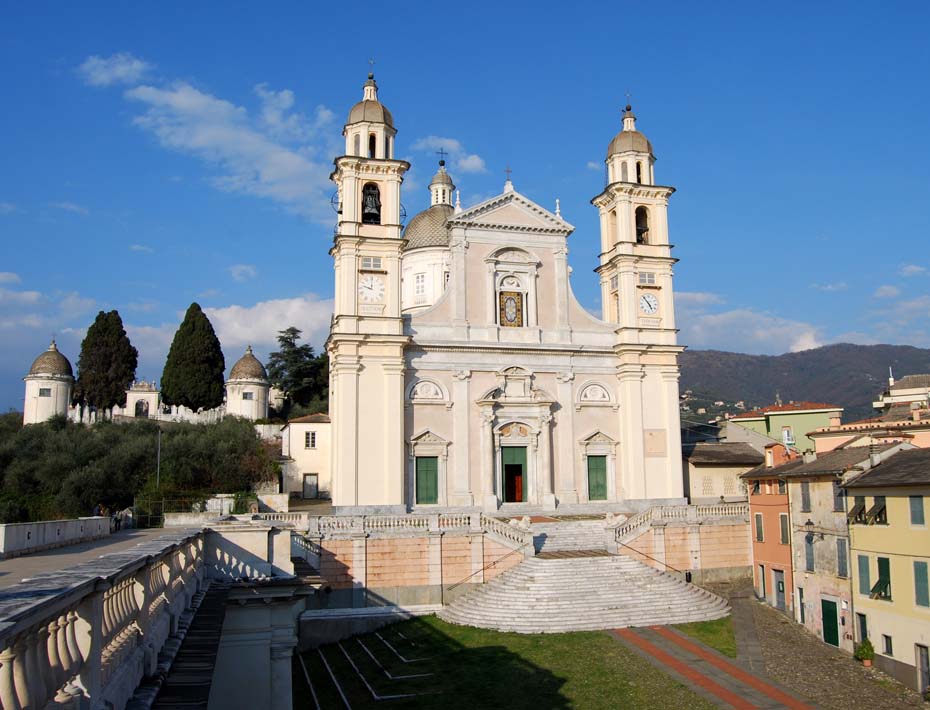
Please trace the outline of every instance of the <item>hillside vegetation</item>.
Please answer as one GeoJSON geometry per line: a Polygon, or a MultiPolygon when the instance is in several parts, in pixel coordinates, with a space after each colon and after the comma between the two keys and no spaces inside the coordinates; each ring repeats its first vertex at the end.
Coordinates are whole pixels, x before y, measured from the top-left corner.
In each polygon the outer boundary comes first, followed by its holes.
{"type": "Polygon", "coordinates": [[[751,355],[711,350],[687,350],[680,357],[682,390],[691,389],[696,392],[709,393],[726,400],[744,400],[749,407],[773,404],[777,393],[784,402],[803,400],[836,404],[845,407],[844,422],[872,414],[871,402],[886,388],[889,365],[898,378],[908,374],[930,373],[930,350],[909,346],[836,344],[810,350],[776,356],[751,355]]]}

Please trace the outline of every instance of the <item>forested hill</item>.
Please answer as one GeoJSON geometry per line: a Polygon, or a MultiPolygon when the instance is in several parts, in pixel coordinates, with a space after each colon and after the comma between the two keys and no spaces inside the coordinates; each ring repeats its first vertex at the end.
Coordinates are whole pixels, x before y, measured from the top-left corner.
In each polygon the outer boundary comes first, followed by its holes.
{"type": "Polygon", "coordinates": [[[680,357],[682,391],[690,389],[697,393],[709,393],[726,400],[745,400],[747,407],[773,404],[777,392],[783,401],[803,400],[836,404],[845,407],[844,422],[868,416],[872,413],[871,403],[886,386],[890,365],[896,378],[911,374],[930,373],[930,350],[909,346],[836,344],[810,350],[776,356],[752,355],[710,350],[686,350],[680,357]]]}

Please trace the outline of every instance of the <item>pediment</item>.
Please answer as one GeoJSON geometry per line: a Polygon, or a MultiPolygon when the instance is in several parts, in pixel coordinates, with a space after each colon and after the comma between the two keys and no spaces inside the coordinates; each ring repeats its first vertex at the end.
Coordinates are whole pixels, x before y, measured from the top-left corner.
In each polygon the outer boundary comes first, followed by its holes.
{"type": "Polygon", "coordinates": [[[615,440],[600,431],[596,431],[580,441],[586,444],[595,444],[599,443],[604,444],[616,444],[615,440]]]}
{"type": "Polygon", "coordinates": [[[453,217],[449,222],[450,226],[466,226],[529,232],[535,232],[567,235],[573,231],[574,227],[558,216],[517,192],[508,192],[472,207],[453,217]]]}
{"type": "Polygon", "coordinates": [[[448,441],[428,430],[410,439],[411,442],[417,444],[448,444],[448,441]]]}

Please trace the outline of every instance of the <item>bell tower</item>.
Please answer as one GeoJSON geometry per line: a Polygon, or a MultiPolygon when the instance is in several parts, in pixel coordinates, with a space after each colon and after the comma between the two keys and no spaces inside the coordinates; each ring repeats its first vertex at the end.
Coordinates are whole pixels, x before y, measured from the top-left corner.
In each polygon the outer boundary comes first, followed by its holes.
{"type": "Polygon", "coordinates": [[[363,99],[352,107],[344,128],[345,154],[335,159],[331,178],[336,185],[337,224],[332,250],[335,279],[334,313],[327,348],[330,359],[330,413],[333,424],[332,496],[334,506],[404,505],[403,412],[404,335],[401,314],[401,257],[403,242],[401,218],[401,183],[410,163],[394,159],[395,128],[392,115],[378,99],[378,88],[372,73],[363,86],[363,99]]]}
{"type": "Polygon", "coordinates": [[[610,141],[605,162],[608,185],[591,202],[599,211],[601,232],[601,253],[596,271],[600,276],[603,320],[615,324],[617,364],[620,398],[623,467],[634,474],[631,479],[633,489],[626,493],[631,498],[669,498],[682,496],[678,391],[679,370],[677,356],[684,349],[678,346],[674,311],[672,246],[669,242],[667,212],[669,199],[675,189],[655,183],[655,158],[651,142],[636,128],[636,118],[629,103],[622,113],[622,130],[610,141]]]}

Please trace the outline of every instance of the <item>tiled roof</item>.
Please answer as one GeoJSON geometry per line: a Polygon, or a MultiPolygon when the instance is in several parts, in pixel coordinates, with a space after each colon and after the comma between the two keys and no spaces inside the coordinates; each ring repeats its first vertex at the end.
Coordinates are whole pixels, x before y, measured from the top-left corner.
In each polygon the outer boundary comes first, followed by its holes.
{"type": "Polygon", "coordinates": [[[771,468],[756,468],[742,475],[746,478],[758,477],[762,473],[774,477],[792,477],[822,475],[838,475],[863,462],[868,461],[871,453],[880,453],[898,445],[893,443],[876,446],[865,446],[844,448],[818,455],[814,461],[806,462],[802,459],[796,459],[771,468]]]}
{"type": "Polygon", "coordinates": [[[288,420],[287,425],[299,423],[330,423],[331,420],[328,414],[317,413],[319,414],[312,414],[303,416],[288,420]]]}
{"type": "Polygon", "coordinates": [[[890,388],[891,391],[907,389],[930,388],[930,374],[916,374],[905,376],[896,381],[890,388]]]}
{"type": "Polygon", "coordinates": [[[698,442],[683,446],[683,457],[691,463],[703,464],[740,465],[738,464],[754,465],[764,462],[764,456],[748,444],[743,442],[698,442]]]}
{"type": "Polygon", "coordinates": [[[748,418],[757,418],[769,414],[813,410],[842,410],[842,407],[832,404],[803,401],[780,405],[775,405],[732,416],[730,420],[736,420],[748,418]]]}
{"type": "Polygon", "coordinates": [[[847,483],[845,487],[850,488],[880,487],[923,485],[930,485],[930,449],[910,449],[898,452],[860,476],[847,483]]]}

